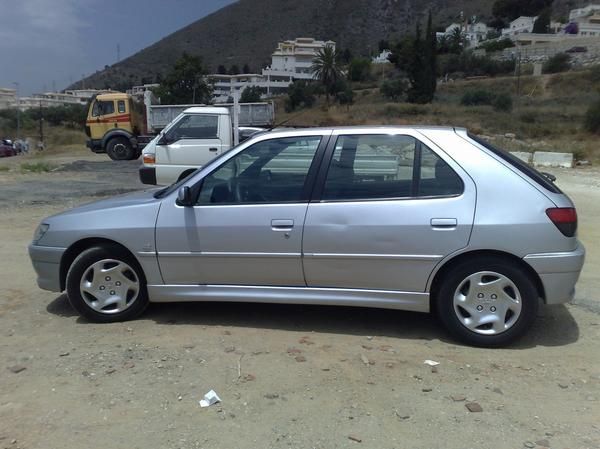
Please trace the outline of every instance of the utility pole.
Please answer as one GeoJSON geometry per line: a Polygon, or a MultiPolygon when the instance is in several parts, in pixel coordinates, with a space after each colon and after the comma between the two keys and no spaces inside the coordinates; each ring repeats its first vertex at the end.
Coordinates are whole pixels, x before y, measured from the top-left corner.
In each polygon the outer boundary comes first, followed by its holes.
{"type": "Polygon", "coordinates": [[[12,83],[15,85],[16,89],[16,97],[17,117],[17,123],[16,138],[19,139],[20,137],[20,106],[19,87],[19,83],[17,82],[12,83]]]}
{"type": "Polygon", "coordinates": [[[42,100],[40,100],[39,105],[39,130],[40,136],[41,148],[45,147],[44,146],[44,142],[43,123],[44,119],[43,117],[42,100]]]}

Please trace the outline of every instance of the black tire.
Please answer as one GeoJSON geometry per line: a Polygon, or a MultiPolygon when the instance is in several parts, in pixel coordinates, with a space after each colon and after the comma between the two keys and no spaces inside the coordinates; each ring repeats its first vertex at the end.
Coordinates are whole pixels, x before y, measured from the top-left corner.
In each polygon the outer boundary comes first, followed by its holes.
{"type": "Polygon", "coordinates": [[[182,180],[188,176],[192,173],[196,171],[195,169],[189,169],[191,170],[187,170],[182,173],[181,174],[178,178],[177,181],[178,182],[182,180]]]}
{"type": "MultiPolygon", "coordinates": [[[[69,301],[75,310],[81,315],[91,321],[102,323],[124,321],[132,319],[140,315],[146,308],[148,304],[148,297],[145,276],[137,261],[121,248],[115,245],[104,245],[90,248],[82,252],[74,261],[68,271],[66,281],[66,289],[69,301]],[[110,310],[112,305],[108,305],[104,311],[99,311],[92,307],[94,296],[82,291],[81,284],[84,280],[84,276],[89,276],[91,271],[93,272],[92,266],[106,260],[110,260],[121,263],[126,268],[123,272],[132,285],[137,281],[136,293],[131,298],[127,299],[132,290],[127,290],[125,297],[126,304],[122,311],[118,311],[119,305],[115,304],[114,310],[110,310]]],[[[101,286],[97,288],[103,290],[97,294],[105,294],[109,292],[106,288],[118,291],[124,291],[128,286],[118,287],[112,285],[122,285],[118,281],[101,286]]],[[[122,273],[115,273],[116,280],[122,273]]],[[[109,277],[105,277],[105,281],[113,281],[109,277]]],[[[106,264],[109,269],[112,264],[106,264]]],[[[109,294],[115,294],[111,290],[109,294]]]]}
{"type": "MultiPolygon", "coordinates": [[[[482,347],[498,347],[505,346],[513,342],[531,328],[536,317],[539,300],[538,292],[534,283],[528,274],[522,270],[518,264],[502,258],[492,257],[478,257],[473,259],[464,261],[451,268],[440,281],[434,300],[438,317],[451,335],[457,339],[470,345],[482,347]],[[459,291],[459,286],[469,293],[470,283],[467,278],[480,272],[487,272],[499,274],[516,286],[516,293],[511,287],[507,287],[509,296],[520,296],[520,311],[518,315],[509,311],[500,319],[511,326],[506,329],[494,334],[485,335],[480,332],[496,332],[486,328],[487,324],[476,331],[469,329],[461,320],[468,320],[472,317],[469,312],[459,306],[455,307],[454,300],[456,294],[465,295],[464,290],[459,291]]],[[[493,295],[482,294],[482,298],[477,297],[479,302],[475,313],[482,307],[481,313],[489,316],[496,300],[500,311],[501,299],[492,299],[493,295]]],[[[489,279],[493,280],[494,276],[490,274],[489,279]]]]}
{"type": "Polygon", "coordinates": [[[136,153],[135,149],[132,147],[131,143],[128,138],[122,137],[114,137],[108,142],[107,147],[107,153],[111,159],[116,161],[121,160],[131,160],[135,159],[136,153]]]}

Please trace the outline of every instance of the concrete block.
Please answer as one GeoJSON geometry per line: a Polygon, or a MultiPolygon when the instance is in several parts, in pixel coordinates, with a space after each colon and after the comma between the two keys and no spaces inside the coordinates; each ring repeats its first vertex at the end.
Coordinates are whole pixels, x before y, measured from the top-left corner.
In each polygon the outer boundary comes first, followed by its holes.
{"type": "Polygon", "coordinates": [[[532,161],[533,154],[529,152],[510,151],[512,152],[509,153],[527,163],[531,163],[532,161]]]}
{"type": "Polygon", "coordinates": [[[546,152],[536,151],[533,156],[533,162],[534,166],[541,167],[555,167],[572,168],[574,163],[573,153],[568,153],[546,152]]]}

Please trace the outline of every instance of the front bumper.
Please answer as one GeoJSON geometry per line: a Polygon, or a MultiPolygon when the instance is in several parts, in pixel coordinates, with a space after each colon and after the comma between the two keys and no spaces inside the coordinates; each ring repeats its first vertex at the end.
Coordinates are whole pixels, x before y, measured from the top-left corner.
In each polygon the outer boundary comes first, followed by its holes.
{"type": "Polygon", "coordinates": [[[144,184],[155,185],[157,184],[156,179],[156,169],[157,168],[153,167],[142,166],[139,170],[139,175],[140,181],[144,184]]]}
{"type": "Polygon", "coordinates": [[[92,151],[96,153],[104,153],[105,151],[102,147],[102,140],[100,139],[87,139],[86,142],[86,146],[92,151]]]}
{"type": "Polygon", "coordinates": [[[579,277],[585,258],[585,249],[581,243],[580,242],[574,251],[566,252],[531,254],[524,257],[524,261],[530,265],[538,274],[544,288],[546,304],[558,304],[572,301],[575,294],[575,285],[579,277]]]}
{"type": "Polygon", "coordinates": [[[61,292],[60,277],[60,263],[62,256],[66,249],[62,248],[42,246],[32,244],[29,245],[28,250],[34,269],[37,275],[37,284],[42,289],[57,292],[61,292]]]}

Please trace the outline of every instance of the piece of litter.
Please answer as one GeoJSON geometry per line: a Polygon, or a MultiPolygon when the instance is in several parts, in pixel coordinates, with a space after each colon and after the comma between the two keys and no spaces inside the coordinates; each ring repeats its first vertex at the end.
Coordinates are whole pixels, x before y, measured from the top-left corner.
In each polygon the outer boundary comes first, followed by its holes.
{"type": "Polygon", "coordinates": [[[204,399],[200,400],[199,403],[201,407],[208,407],[216,403],[221,402],[221,400],[217,394],[214,390],[210,390],[209,392],[204,395],[204,399]]]}
{"type": "Polygon", "coordinates": [[[441,363],[433,360],[429,360],[429,359],[424,361],[424,364],[431,366],[436,366],[440,364],[441,363]]]}

